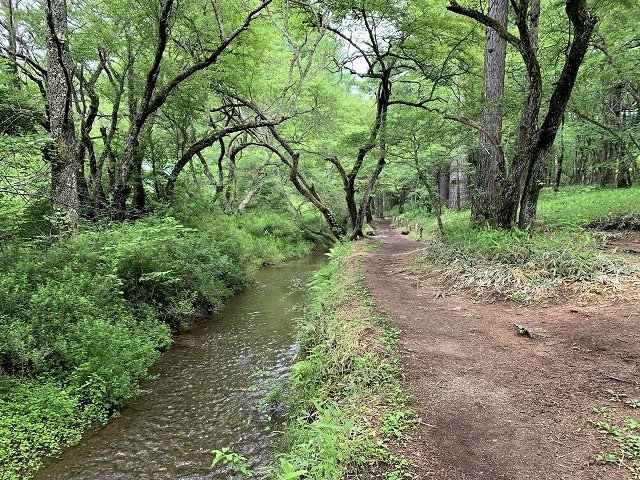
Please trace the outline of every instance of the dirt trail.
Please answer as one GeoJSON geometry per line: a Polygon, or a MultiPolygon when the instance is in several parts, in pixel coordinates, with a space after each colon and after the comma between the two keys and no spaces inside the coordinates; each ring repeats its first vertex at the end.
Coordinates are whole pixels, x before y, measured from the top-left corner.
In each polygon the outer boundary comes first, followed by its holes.
{"type": "Polygon", "coordinates": [[[497,304],[475,303],[464,295],[443,294],[445,288],[436,277],[417,276],[408,272],[406,266],[425,246],[393,231],[387,221],[373,224],[383,245],[368,254],[365,264],[365,278],[375,303],[402,330],[401,341],[406,378],[423,422],[405,453],[412,462],[420,479],[482,480],[559,479],[626,479],[625,471],[589,465],[600,448],[600,440],[585,419],[593,417],[592,407],[606,404],[608,388],[640,397],[640,309],[637,304],[620,302],[597,307],[566,305],[543,308],[529,308],[506,302],[497,304]],[[517,335],[514,323],[526,325],[534,334],[534,339],[517,335]]]}

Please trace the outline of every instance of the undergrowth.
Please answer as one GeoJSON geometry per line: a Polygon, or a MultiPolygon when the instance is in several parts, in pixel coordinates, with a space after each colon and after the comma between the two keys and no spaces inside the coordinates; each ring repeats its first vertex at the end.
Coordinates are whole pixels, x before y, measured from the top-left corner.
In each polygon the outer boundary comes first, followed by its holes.
{"type": "Polygon", "coordinates": [[[630,479],[636,480],[640,479],[640,421],[638,415],[640,407],[640,399],[629,399],[625,393],[621,392],[608,391],[613,396],[609,399],[617,408],[606,406],[594,408],[594,413],[598,416],[594,419],[590,419],[589,423],[595,427],[602,435],[605,449],[597,455],[596,462],[602,465],[612,465],[627,470],[630,479]]]}
{"type": "Polygon", "coordinates": [[[579,282],[586,288],[598,291],[616,288],[619,276],[631,273],[634,269],[621,259],[605,253],[606,236],[593,235],[587,228],[629,228],[638,217],[640,210],[640,197],[638,188],[622,190],[606,190],[593,187],[567,187],[556,193],[546,189],[541,194],[535,235],[517,229],[497,230],[486,227],[476,228],[469,223],[469,211],[456,212],[446,211],[443,216],[445,235],[441,239],[437,234],[436,220],[424,212],[418,210],[402,215],[406,220],[423,225],[431,240],[425,251],[425,260],[436,265],[444,277],[453,287],[466,289],[483,298],[503,297],[525,302],[553,299],[560,295],[562,286],[579,282]]]}
{"type": "Polygon", "coordinates": [[[369,478],[411,478],[406,461],[394,454],[391,447],[405,438],[407,428],[417,422],[417,415],[407,406],[408,398],[399,380],[397,341],[399,332],[390,327],[386,320],[378,316],[362,284],[358,256],[353,254],[354,245],[344,244],[332,249],[329,263],[316,273],[311,286],[312,300],[298,326],[299,360],[291,367],[291,392],[287,397],[290,420],[284,435],[287,451],[278,455],[278,463],[266,473],[265,478],[289,479],[301,477],[314,479],[369,478]]]}
{"type": "MultiPolygon", "coordinates": [[[[115,224],[102,229],[88,228],[72,237],[64,236],[53,242],[48,238],[0,246],[0,480],[29,479],[41,465],[41,457],[55,455],[65,446],[76,443],[85,429],[96,422],[104,422],[112,411],[137,394],[140,380],[146,377],[150,366],[170,344],[170,330],[183,327],[195,315],[205,315],[212,311],[227,297],[250,282],[250,272],[261,265],[281,261],[308,253],[314,244],[300,232],[295,221],[276,213],[250,213],[244,218],[221,216],[218,223],[192,219],[187,225],[170,216],[152,216],[134,223],[115,224]]],[[[213,220],[209,213],[204,219],[213,220]]]]}

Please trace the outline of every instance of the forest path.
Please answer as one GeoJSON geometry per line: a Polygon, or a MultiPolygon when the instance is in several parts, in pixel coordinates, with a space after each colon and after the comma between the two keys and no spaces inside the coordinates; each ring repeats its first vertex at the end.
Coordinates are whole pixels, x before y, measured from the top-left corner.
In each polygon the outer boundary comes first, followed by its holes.
{"type": "Polygon", "coordinates": [[[444,288],[437,276],[413,273],[407,267],[425,246],[392,230],[388,221],[379,221],[372,224],[382,245],[365,255],[365,281],[378,308],[389,316],[395,326],[402,330],[400,341],[404,371],[415,408],[419,410],[422,423],[403,453],[412,463],[419,479],[491,480],[522,479],[552,480],[625,479],[625,470],[590,466],[601,447],[597,432],[585,421],[593,416],[593,407],[605,404],[610,396],[606,391],[611,389],[638,396],[640,345],[640,333],[637,327],[640,311],[636,302],[585,308],[567,304],[549,307],[527,307],[507,302],[492,304],[475,302],[463,295],[443,293],[444,288]],[[534,339],[517,335],[514,323],[526,325],[534,334],[534,339]]]}

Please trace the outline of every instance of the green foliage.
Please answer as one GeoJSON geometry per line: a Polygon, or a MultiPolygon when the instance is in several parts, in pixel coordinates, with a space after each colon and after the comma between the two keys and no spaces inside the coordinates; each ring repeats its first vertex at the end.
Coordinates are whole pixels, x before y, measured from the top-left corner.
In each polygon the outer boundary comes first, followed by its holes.
{"type": "Polygon", "coordinates": [[[23,132],[13,135],[5,135],[0,132],[0,190],[0,240],[4,241],[21,237],[30,237],[47,232],[50,227],[46,217],[51,209],[45,193],[48,186],[48,165],[43,161],[41,152],[48,141],[43,135],[31,132],[23,132]]]}
{"type": "Polygon", "coordinates": [[[253,474],[248,465],[246,457],[236,453],[229,451],[228,447],[224,447],[220,450],[216,450],[212,451],[214,457],[211,466],[213,468],[220,464],[229,472],[236,472],[246,477],[252,477],[253,474]]]}
{"type": "Polygon", "coordinates": [[[184,226],[195,229],[208,237],[209,241],[215,243],[233,262],[248,266],[249,269],[255,269],[268,264],[281,262],[306,255],[313,249],[318,240],[307,235],[293,215],[281,208],[277,209],[258,208],[248,211],[241,215],[225,215],[212,205],[204,189],[186,198],[176,199],[168,212],[172,215],[184,226]]]}
{"type": "Polygon", "coordinates": [[[285,435],[289,451],[280,455],[280,465],[272,467],[267,478],[295,478],[286,475],[289,470],[299,470],[299,475],[317,479],[370,478],[379,475],[398,478],[407,475],[406,462],[390,453],[389,444],[402,439],[408,426],[416,422],[416,414],[406,406],[408,399],[398,379],[397,354],[397,331],[389,328],[385,320],[374,316],[372,303],[366,299],[366,292],[357,283],[361,277],[351,255],[353,245],[341,244],[332,250],[328,264],[317,272],[311,285],[313,299],[299,323],[299,336],[300,360],[294,364],[290,373],[292,381],[289,406],[291,420],[285,435]]]}
{"type": "Polygon", "coordinates": [[[608,214],[603,217],[599,218],[588,223],[586,227],[602,230],[640,230],[640,212],[636,211],[629,211],[625,212],[617,212],[613,214],[608,214]]]}
{"type": "MultiPolygon", "coordinates": [[[[588,187],[576,186],[561,188],[557,194],[548,188],[542,190],[538,211],[538,222],[541,229],[556,231],[570,231],[579,232],[586,228],[600,228],[607,229],[608,220],[629,218],[631,227],[638,224],[637,216],[640,211],[640,186],[626,189],[607,189],[592,186],[588,187]]],[[[617,228],[623,229],[628,227],[621,225],[617,228]]]]}
{"type": "Polygon", "coordinates": [[[111,263],[110,269],[122,282],[122,287],[127,298],[135,303],[142,303],[154,306],[167,321],[189,317],[195,313],[203,313],[216,307],[222,299],[247,284],[246,271],[226,253],[222,253],[221,247],[208,234],[184,227],[169,217],[160,220],[153,218],[131,225],[124,225],[120,228],[95,234],[93,239],[97,242],[104,242],[101,247],[111,263]]]}
{"type": "Polygon", "coordinates": [[[590,419],[589,423],[595,427],[603,436],[603,443],[607,449],[597,455],[596,460],[601,465],[614,465],[620,468],[626,469],[631,479],[640,479],[640,420],[636,417],[629,417],[627,408],[636,409],[640,401],[636,399],[628,400],[623,392],[608,391],[613,395],[610,401],[620,408],[612,408],[605,406],[598,408],[594,408],[594,413],[598,416],[594,419],[590,419]]]}
{"type": "Polygon", "coordinates": [[[45,377],[14,379],[1,374],[0,379],[0,479],[21,479],[28,478],[40,467],[40,455],[54,455],[60,452],[60,446],[79,441],[83,430],[92,422],[103,418],[100,412],[88,405],[82,404],[79,397],[68,387],[61,386],[59,382],[45,377]]]}

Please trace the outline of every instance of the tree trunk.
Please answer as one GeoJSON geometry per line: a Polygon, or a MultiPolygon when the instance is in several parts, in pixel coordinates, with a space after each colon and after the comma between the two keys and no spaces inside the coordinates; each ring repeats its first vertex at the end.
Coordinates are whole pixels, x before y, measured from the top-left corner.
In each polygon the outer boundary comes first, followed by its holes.
{"type": "MultiPolygon", "coordinates": [[[[502,141],[502,130],[503,114],[501,104],[504,93],[505,65],[507,41],[503,38],[492,28],[486,27],[486,36],[483,85],[484,106],[482,114],[483,124],[492,135],[499,145],[502,141]]],[[[491,224],[495,223],[493,212],[497,203],[499,184],[505,173],[503,159],[501,154],[485,132],[480,132],[480,148],[477,165],[474,194],[472,200],[472,218],[474,222],[483,222],[487,221],[491,224]]],[[[488,15],[499,22],[503,26],[507,26],[509,0],[490,0],[488,15]]]]}
{"type": "Polygon", "coordinates": [[[142,214],[146,208],[146,196],[143,181],[143,156],[141,151],[137,149],[134,167],[132,173],[131,182],[133,186],[133,205],[137,215],[142,214]]]}
{"type": "MultiPolygon", "coordinates": [[[[596,20],[587,9],[586,0],[565,0],[565,11],[574,33],[567,50],[566,59],[549,101],[547,113],[540,127],[538,122],[542,99],[542,78],[538,57],[538,29],[540,6],[540,0],[522,1],[515,7],[518,36],[512,33],[499,22],[489,16],[458,4],[456,0],[450,0],[449,10],[474,19],[495,30],[515,48],[519,51],[526,69],[525,97],[522,108],[515,154],[506,178],[499,193],[499,202],[494,203],[480,198],[483,205],[490,208],[489,222],[494,226],[506,228],[513,224],[520,204],[518,224],[521,229],[528,229],[533,226],[541,182],[544,176],[548,154],[556,135],[580,67],[589,44],[596,20]],[[526,173],[525,186],[521,189],[522,176],[526,173]]],[[[487,128],[467,120],[463,122],[490,134],[487,128]]],[[[501,146],[493,135],[486,135],[495,147],[501,146]]]]}
{"type": "Polygon", "coordinates": [[[54,216],[63,216],[67,227],[72,231],[77,228],[80,214],[80,200],[79,195],[81,167],[73,117],[72,92],[72,75],[69,50],[67,23],[67,9],[65,0],[45,0],[45,29],[47,57],[47,97],[50,115],[50,130],[55,148],[51,171],[52,192],[51,197],[54,216]]]}
{"type": "Polygon", "coordinates": [[[564,115],[563,117],[561,128],[560,145],[560,152],[557,161],[556,174],[554,184],[554,192],[558,192],[560,184],[564,159],[564,143],[562,135],[562,132],[564,128],[564,115]]]}
{"type": "Polygon", "coordinates": [[[17,35],[15,23],[14,7],[13,0],[2,0],[1,4],[3,8],[5,16],[7,40],[7,52],[9,59],[6,65],[6,72],[10,79],[12,87],[19,89],[21,86],[20,79],[18,74],[17,59],[16,55],[17,51],[17,35]]]}
{"type": "Polygon", "coordinates": [[[450,173],[449,169],[450,165],[441,165],[438,170],[437,179],[438,177],[438,189],[440,201],[441,205],[442,204],[448,205],[450,193],[449,191],[450,183],[450,173]]]}
{"type": "Polygon", "coordinates": [[[537,204],[541,187],[540,181],[546,165],[548,153],[552,146],[558,131],[580,67],[590,43],[596,20],[586,9],[586,0],[566,0],[566,13],[574,28],[574,36],[570,45],[566,60],[550,100],[548,110],[539,132],[533,151],[532,162],[529,166],[520,204],[520,213],[517,225],[523,230],[532,228],[535,222],[537,204]]]}
{"type": "Polygon", "coordinates": [[[373,222],[373,215],[372,211],[374,198],[370,196],[368,207],[367,205],[366,212],[366,222],[370,224],[371,223],[373,222]]]}
{"type": "Polygon", "coordinates": [[[453,157],[451,161],[450,170],[449,197],[448,202],[449,208],[456,210],[460,210],[464,202],[468,200],[468,190],[467,186],[468,178],[466,168],[466,155],[461,153],[453,157]]]}
{"type": "Polygon", "coordinates": [[[384,218],[384,193],[380,192],[381,193],[377,193],[374,199],[374,213],[377,219],[378,218],[384,218]]]}
{"type": "Polygon", "coordinates": [[[363,229],[366,212],[370,202],[372,191],[378,178],[386,163],[386,105],[382,114],[380,132],[380,153],[375,167],[365,187],[360,204],[356,223],[350,236],[351,240],[364,236],[363,229]]]}
{"type": "Polygon", "coordinates": [[[179,71],[161,87],[158,87],[158,80],[169,37],[174,0],[165,0],[158,17],[157,38],[153,60],[146,76],[141,96],[124,141],[119,171],[116,177],[116,184],[113,194],[114,203],[117,218],[123,220],[126,216],[126,203],[132,189],[130,183],[132,173],[136,167],[138,140],[141,132],[149,117],[161,108],[175,89],[198,72],[205,70],[218,61],[219,57],[246,31],[254,20],[260,17],[259,13],[267,7],[273,0],[263,0],[252,10],[247,12],[241,25],[228,35],[221,35],[219,44],[209,52],[208,56],[179,71]]]}

